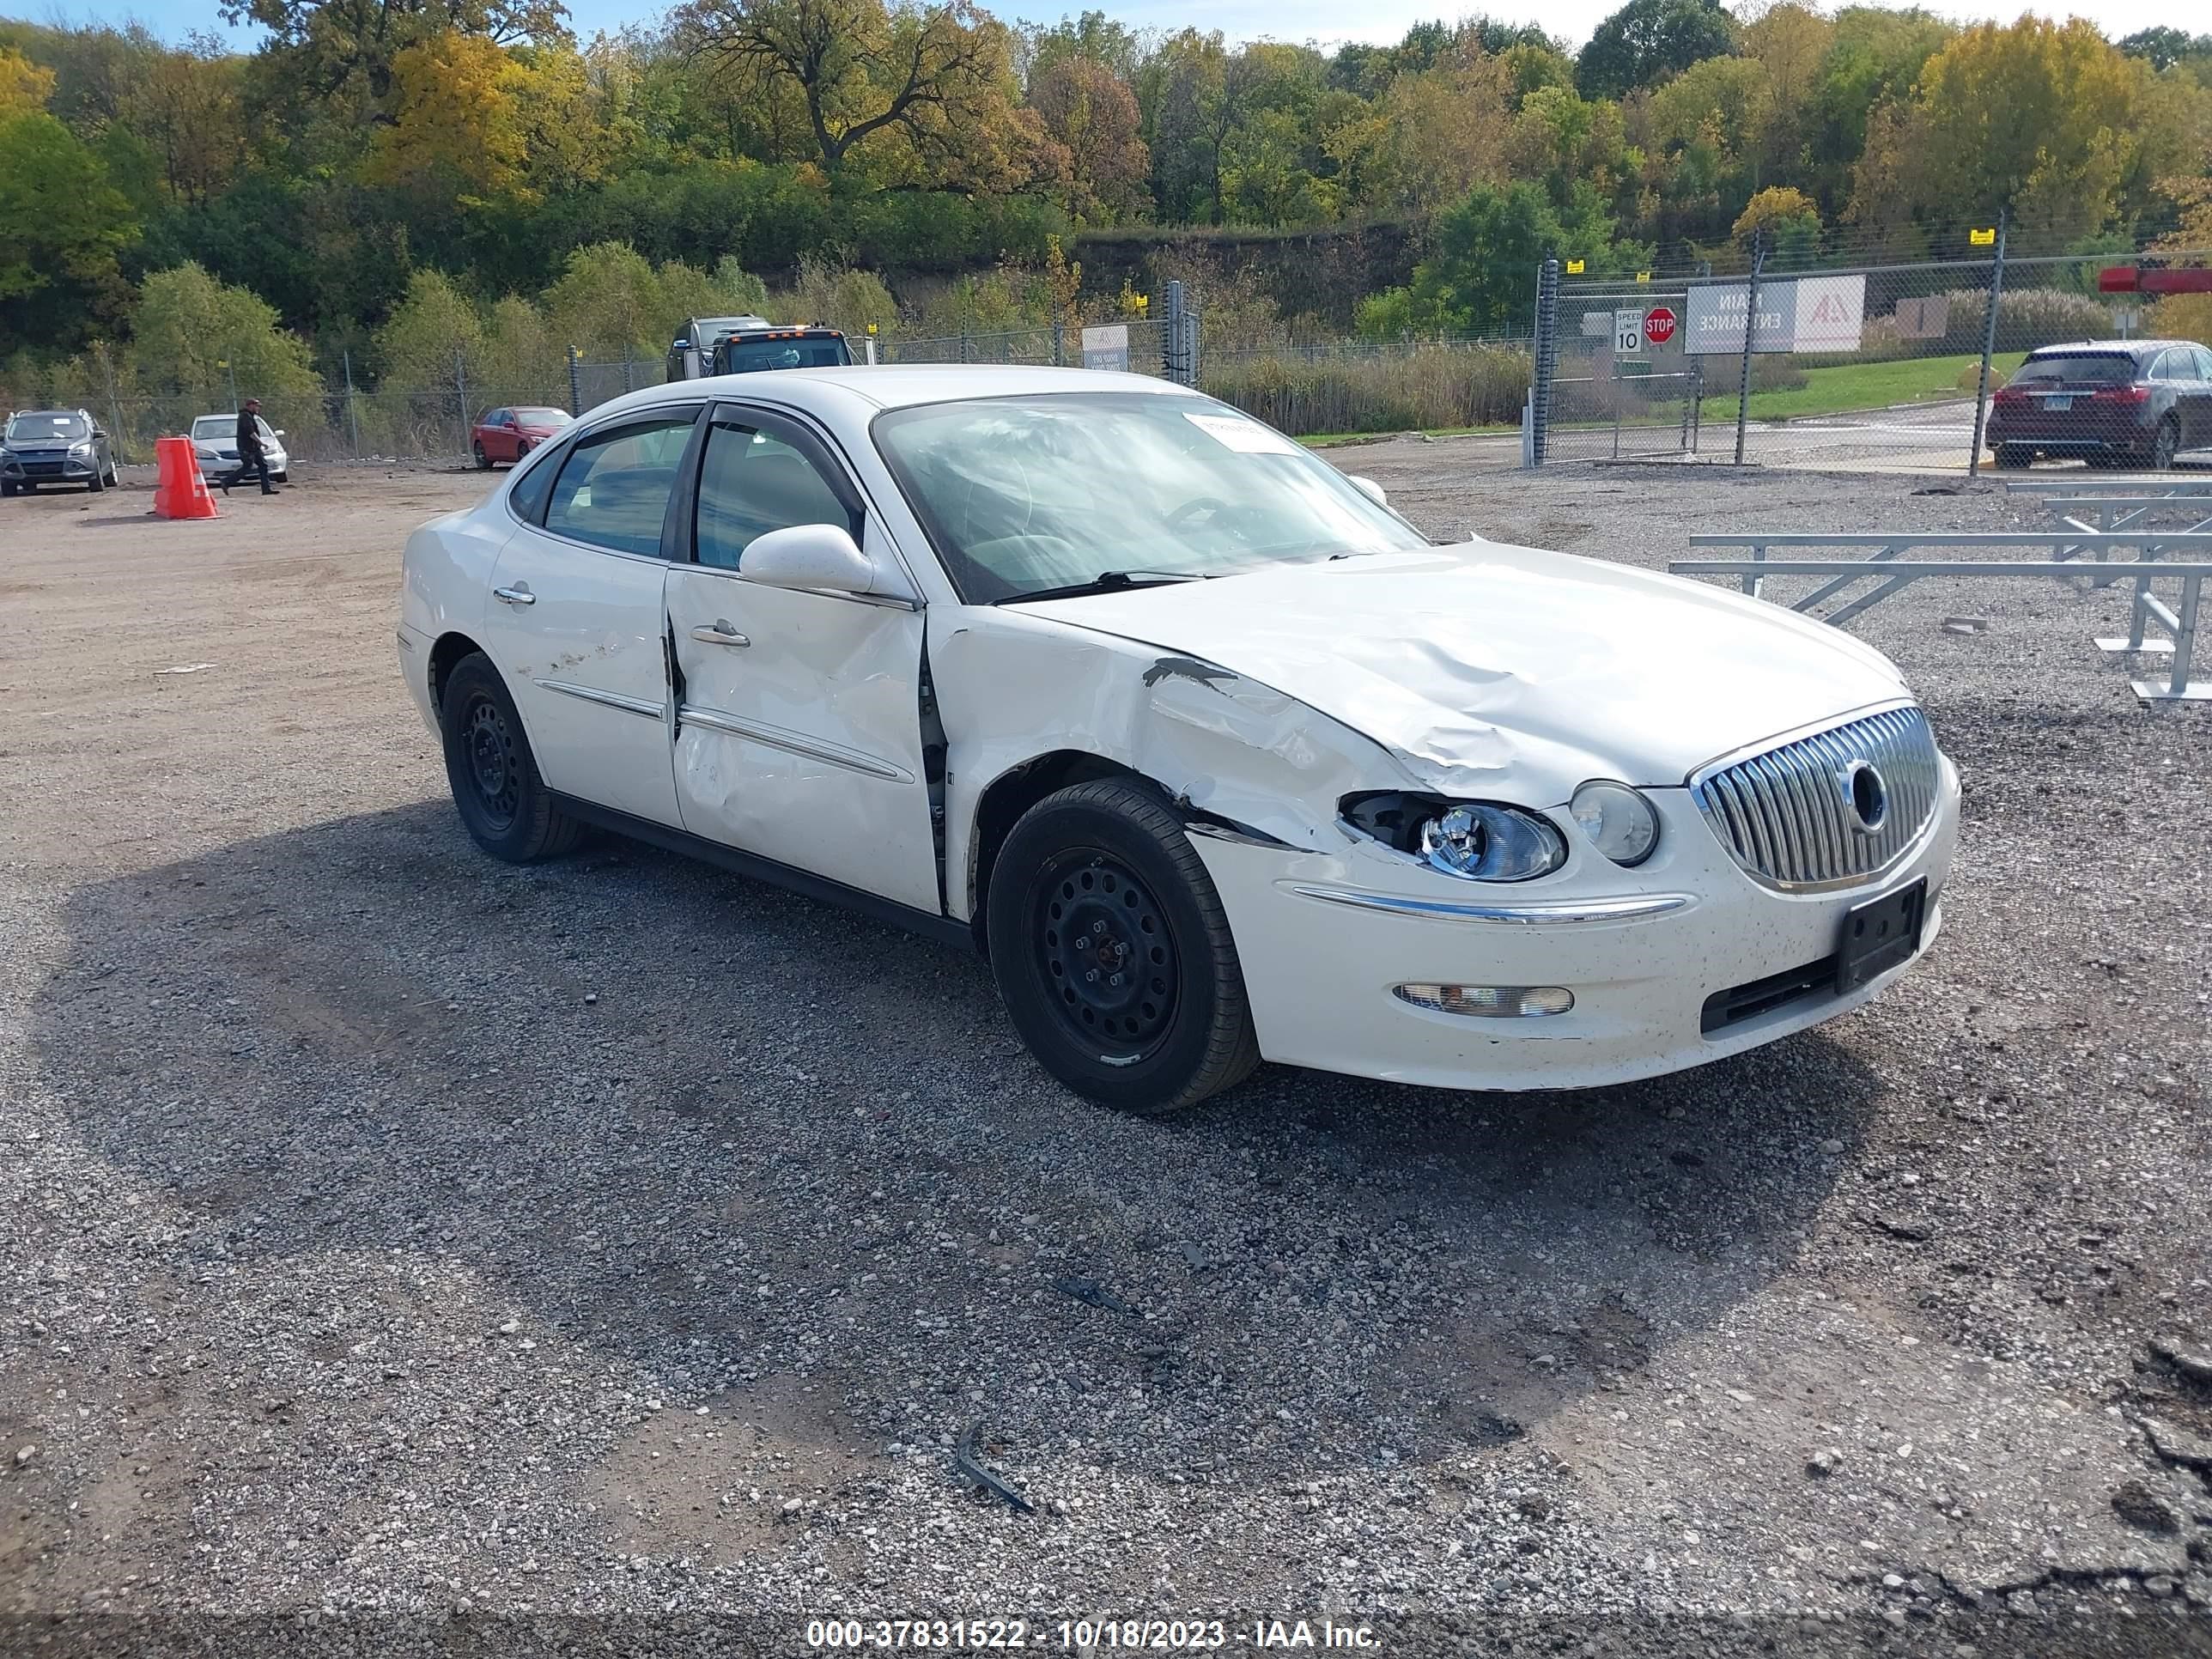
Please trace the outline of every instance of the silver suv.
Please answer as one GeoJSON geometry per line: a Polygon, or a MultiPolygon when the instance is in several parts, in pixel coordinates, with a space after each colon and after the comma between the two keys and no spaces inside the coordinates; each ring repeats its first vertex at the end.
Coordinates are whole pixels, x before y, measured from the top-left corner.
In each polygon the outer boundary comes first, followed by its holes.
{"type": "Polygon", "coordinates": [[[95,493],[117,483],[111,439],[88,411],[81,409],[20,411],[9,416],[0,440],[0,497],[33,492],[43,484],[81,485],[95,493]]]}

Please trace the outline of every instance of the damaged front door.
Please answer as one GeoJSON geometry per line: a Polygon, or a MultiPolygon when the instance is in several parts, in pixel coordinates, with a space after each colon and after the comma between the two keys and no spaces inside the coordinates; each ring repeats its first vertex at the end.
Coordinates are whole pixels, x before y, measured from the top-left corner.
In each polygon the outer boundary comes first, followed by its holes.
{"type": "Polygon", "coordinates": [[[680,689],[675,750],[675,786],[684,828],[697,835],[934,915],[941,908],[918,702],[923,617],[912,605],[848,594],[774,587],[744,579],[744,549],[763,533],[806,524],[842,525],[878,562],[890,562],[882,530],[829,449],[804,428],[771,413],[721,405],[711,416],[696,493],[690,561],[671,566],[666,586],[668,625],[680,689]]]}

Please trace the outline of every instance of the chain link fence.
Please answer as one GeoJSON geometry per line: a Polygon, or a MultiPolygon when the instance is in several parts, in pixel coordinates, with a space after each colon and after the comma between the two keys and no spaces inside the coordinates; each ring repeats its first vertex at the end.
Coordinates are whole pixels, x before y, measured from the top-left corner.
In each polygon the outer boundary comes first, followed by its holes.
{"type": "Polygon", "coordinates": [[[1556,309],[1557,367],[1545,399],[1544,460],[1683,460],[1955,474],[1990,465],[2167,465],[2212,444],[2212,361],[2195,355],[2212,322],[2212,295],[2197,308],[2100,290],[2107,268],[2203,264],[2203,253],[2044,255],[2005,260],[2001,242],[1987,258],[1629,283],[1561,283],[1556,309]],[[2075,343],[2108,343],[2037,367],[2015,385],[2027,354],[2075,343]],[[2152,330],[2195,342],[2173,355],[2126,347],[2152,330]]]}

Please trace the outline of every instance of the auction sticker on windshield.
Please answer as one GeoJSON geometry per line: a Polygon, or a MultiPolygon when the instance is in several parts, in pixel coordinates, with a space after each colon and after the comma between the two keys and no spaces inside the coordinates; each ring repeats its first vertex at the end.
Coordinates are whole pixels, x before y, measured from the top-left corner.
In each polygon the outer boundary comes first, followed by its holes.
{"type": "Polygon", "coordinates": [[[1186,412],[1183,418],[1233,451],[1248,453],[1298,453],[1297,444],[1260,422],[1234,416],[1186,412]]]}

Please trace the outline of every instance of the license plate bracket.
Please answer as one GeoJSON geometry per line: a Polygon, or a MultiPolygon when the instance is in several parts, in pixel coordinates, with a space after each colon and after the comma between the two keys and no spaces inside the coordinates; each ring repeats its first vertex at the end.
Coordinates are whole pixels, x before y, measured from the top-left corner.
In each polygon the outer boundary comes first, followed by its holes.
{"type": "Polygon", "coordinates": [[[1837,989],[1839,994],[1852,991],[1910,959],[1918,950],[1925,918],[1928,884],[1924,878],[1890,894],[1853,906],[1843,917],[1837,953],[1837,989]]]}

